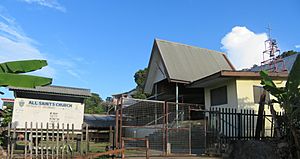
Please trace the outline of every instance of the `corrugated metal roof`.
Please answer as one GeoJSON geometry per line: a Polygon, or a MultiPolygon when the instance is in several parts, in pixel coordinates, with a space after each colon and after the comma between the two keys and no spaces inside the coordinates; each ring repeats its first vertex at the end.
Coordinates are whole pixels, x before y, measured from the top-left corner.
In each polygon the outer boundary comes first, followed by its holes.
{"type": "Polygon", "coordinates": [[[228,62],[224,54],[220,52],[210,50],[196,47],[162,40],[156,40],[159,50],[161,54],[170,78],[171,79],[190,82],[194,81],[221,70],[233,70],[232,66],[228,62]]]}
{"type": "MultiPolygon", "coordinates": [[[[261,80],[260,74],[259,72],[249,71],[228,71],[224,70],[219,72],[218,72],[211,75],[195,81],[187,86],[187,87],[192,88],[196,88],[209,87],[216,84],[216,83],[225,82],[230,79],[234,79],[237,78],[242,79],[261,80]]],[[[277,79],[278,80],[287,80],[288,77],[288,73],[286,72],[269,72],[268,74],[273,80],[277,79]]]]}
{"type": "Polygon", "coordinates": [[[25,88],[13,87],[9,87],[10,90],[17,91],[25,91],[36,92],[47,93],[56,94],[71,95],[87,97],[91,96],[90,90],[89,89],[79,88],[70,87],[58,86],[51,85],[49,86],[39,86],[35,88],[25,88]]]}
{"type": "Polygon", "coordinates": [[[169,75],[170,80],[171,79],[191,82],[197,80],[213,73],[217,72],[221,70],[232,70],[232,68],[228,62],[225,58],[223,53],[206,49],[195,47],[177,43],[160,40],[156,40],[157,43],[164,62],[169,75]]]}
{"type": "MultiPolygon", "coordinates": [[[[197,80],[222,70],[234,70],[234,68],[227,58],[224,53],[206,49],[168,41],[163,40],[155,39],[154,46],[153,50],[152,50],[152,54],[159,53],[162,60],[164,64],[168,80],[173,81],[184,83],[190,83],[197,80]],[[156,50],[156,45],[159,51],[153,51],[156,50]]],[[[153,83],[151,84],[152,81],[147,79],[152,77],[147,77],[146,85],[145,88],[148,93],[152,87],[153,83]]],[[[149,63],[149,67],[151,65],[151,61],[156,59],[151,58],[149,63]]],[[[150,67],[148,72],[153,72],[150,67]]],[[[152,57],[158,57],[156,56],[151,56],[152,57]]]]}
{"type": "MultiPolygon", "coordinates": [[[[283,59],[285,66],[288,72],[290,72],[295,61],[297,56],[300,55],[298,52],[297,54],[291,55],[284,58],[283,59]]],[[[252,71],[257,71],[266,70],[270,68],[271,67],[267,64],[262,66],[257,66],[250,69],[252,71]]],[[[277,67],[280,68],[282,68],[283,63],[278,63],[277,67]]]]}
{"type": "Polygon", "coordinates": [[[93,114],[84,114],[84,123],[88,124],[90,128],[91,127],[97,128],[115,126],[115,117],[111,115],[107,115],[93,114]]]}

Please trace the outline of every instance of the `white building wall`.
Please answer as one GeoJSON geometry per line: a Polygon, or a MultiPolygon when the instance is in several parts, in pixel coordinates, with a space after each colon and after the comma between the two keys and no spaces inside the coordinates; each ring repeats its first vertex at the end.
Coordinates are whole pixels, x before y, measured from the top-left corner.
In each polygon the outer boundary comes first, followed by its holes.
{"type": "MultiPolygon", "coordinates": [[[[236,80],[237,92],[237,98],[239,109],[251,109],[256,111],[257,113],[259,105],[260,104],[255,104],[254,101],[254,96],[253,87],[256,86],[263,86],[259,83],[262,81],[258,80],[250,80],[242,79],[238,79],[236,80]]],[[[278,87],[282,87],[285,86],[285,81],[281,80],[275,80],[274,82],[278,87]]],[[[277,111],[281,111],[279,105],[274,105],[274,109],[277,111]]],[[[265,110],[268,115],[270,112],[269,108],[266,105],[265,110]]],[[[270,97],[271,99],[275,99],[275,97],[271,95],[270,97]]]]}
{"type": "MultiPolygon", "coordinates": [[[[259,83],[262,81],[258,80],[254,80],[238,79],[237,81],[236,79],[237,87],[238,108],[241,109],[243,109],[254,110],[256,114],[258,113],[259,105],[254,102],[254,96],[253,87],[256,86],[263,86],[259,83]]],[[[271,134],[271,128],[272,126],[270,121],[272,121],[271,113],[269,108],[266,104],[265,106],[265,114],[270,116],[265,118],[265,136],[270,136],[271,134]]],[[[274,83],[279,87],[281,87],[285,85],[285,81],[275,80],[274,83]]],[[[275,111],[279,112],[283,111],[282,110],[278,104],[275,104],[274,107],[275,111]]],[[[275,99],[275,97],[271,95],[270,96],[271,99],[275,99]]],[[[254,123],[256,126],[256,117],[254,123]]]]}
{"type": "Polygon", "coordinates": [[[152,83],[156,83],[166,78],[165,75],[164,69],[165,70],[161,59],[159,58],[158,62],[157,60],[156,63],[158,65],[154,66],[157,67],[156,71],[154,75],[154,82],[152,83]]]}
{"type": "MultiPolygon", "coordinates": [[[[234,79],[230,80],[226,81],[228,82],[224,82],[205,88],[205,106],[206,110],[208,110],[212,107],[213,108],[237,108],[239,113],[240,112],[239,110],[243,109],[254,110],[256,114],[258,112],[259,104],[255,104],[254,100],[254,96],[253,87],[256,86],[263,86],[259,83],[262,82],[259,80],[241,79],[234,79]],[[212,88],[213,89],[223,86],[227,86],[227,97],[228,103],[223,105],[211,106],[210,96],[210,92],[212,88]]],[[[266,137],[271,135],[271,130],[270,132],[271,126],[271,117],[268,117],[268,119],[265,119],[265,127],[266,129],[265,133],[266,137]]],[[[281,80],[274,80],[274,82],[277,86],[278,87],[284,87],[285,85],[285,81],[281,80]]],[[[278,104],[274,104],[274,108],[277,112],[281,112],[282,110],[278,104]]],[[[269,107],[265,104],[265,111],[266,115],[271,115],[269,107]]],[[[270,98],[272,99],[276,98],[270,94],[270,98]]],[[[256,125],[256,120],[255,118],[254,124],[256,125]]],[[[231,125],[226,126],[229,127],[231,130],[231,125]]],[[[248,127],[247,124],[246,127],[248,127]]],[[[226,120],[228,119],[223,119],[226,120]]]]}
{"type": "Polygon", "coordinates": [[[236,83],[234,79],[233,79],[220,83],[216,84],[212,86],[208,87],[204,89],[205,97],[205,109],[208,110],[210,109],[211,105],[210,91],[213,89],[218,88],[223,86],[227,86],[227,99],[228,103],[227,104],[212,106],[213,107],[218,108],[216,107],[229,108],[237,108],[238,104],[237,99],[236,83]]]}

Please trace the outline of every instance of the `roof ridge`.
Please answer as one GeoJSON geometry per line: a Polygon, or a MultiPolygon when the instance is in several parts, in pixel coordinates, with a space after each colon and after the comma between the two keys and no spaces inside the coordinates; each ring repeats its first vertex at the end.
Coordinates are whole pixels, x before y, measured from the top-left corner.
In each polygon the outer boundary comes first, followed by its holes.
{"type": "Polygon", "coordinates": [[[67,86],[63,86],[53,85],[50,85],[46,86],[37,86],[41,88],[46,87],[59,88],[64,88],[68,89],[69,87],[69,89],[82,90],[86,90],[90,91],[90,89],[84,88],[80,88],[67,86]]]}
{"type": "Polygon", "coordinates": [[[215,50],[204,48],[198,46],[188,45],[190,44],[185,44],[177,42],[170,41],[161,39],[155,38],[155,41],[157,41],[169,43],[173,44],[180,45],[188,47],[196,48],[197,49],[201,49],[205,50],[219,53],[227,55],[225,54],[227,53],[218,51],[215,50]]]}

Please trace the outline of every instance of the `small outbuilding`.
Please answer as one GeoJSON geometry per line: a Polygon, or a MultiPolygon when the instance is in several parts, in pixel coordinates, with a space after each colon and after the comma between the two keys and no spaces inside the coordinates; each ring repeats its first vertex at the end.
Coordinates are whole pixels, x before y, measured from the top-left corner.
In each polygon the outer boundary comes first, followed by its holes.
{"type": "Polygon", "coordinates": [[[86,124],[90,127],[88,127],[90,134],[89,132],[90,139],[96,142],[111,142],[112,144],[113,136],[114,133],[113,133],[115,126],[116,120],[115,122],[115,117],[114,115],[96,114],[84,114],[84,125],[86,124]]]}

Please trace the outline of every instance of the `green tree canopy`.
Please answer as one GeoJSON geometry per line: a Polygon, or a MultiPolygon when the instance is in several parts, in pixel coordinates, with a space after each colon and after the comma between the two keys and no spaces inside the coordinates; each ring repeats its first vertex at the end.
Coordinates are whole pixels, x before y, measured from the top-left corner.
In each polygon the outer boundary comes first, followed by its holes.
{"type": "Polygon", "coordinates": [[[134,79],[136,83],[138,88],[143,88],[145,84],[147,74],[148,70],[148,68],[143,68],[145,69],[141,69],[136,72],[134,76],[134,79]]]}
{"type": "Polygon", "coordinates": [[[278,55],[282,58],[284,58],[295,54],[300,53],[294,50],[288,50],[290,51],[285,51],[280,55],[278,55]]]}
{"type": "Polygon", "coordinates": [[[133,98],[142,99],[146,99],[149,95],[145,93],[143,92],[145,91],[143,91],[147,75],[148,71],[148,68],[143,68],[145,69],[141,69],[136,72],[134,76],[134,79],[137,85],[136,87],[136,91],[132,96],[133,98]]]}
{"type": "Polygon", "coordinates": [[[90,114],[101,114],[105,113],[105,103],[99,95],[100,94],[94,93],[92,93],[92,96],[86,99],[85,98],[84,104],[85,102],[85,108],[84,112],[90,114]]]}

